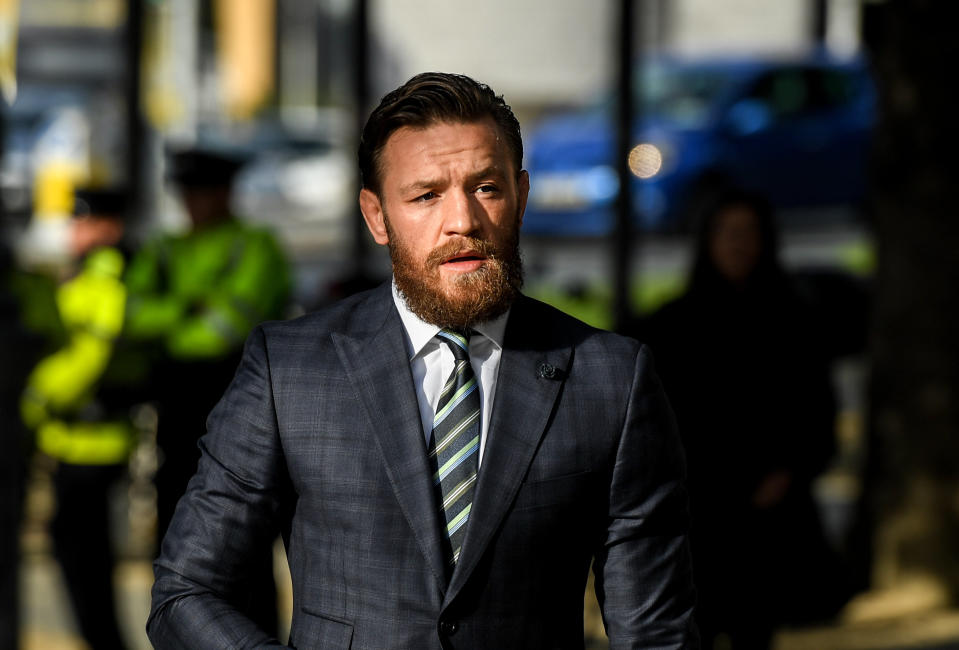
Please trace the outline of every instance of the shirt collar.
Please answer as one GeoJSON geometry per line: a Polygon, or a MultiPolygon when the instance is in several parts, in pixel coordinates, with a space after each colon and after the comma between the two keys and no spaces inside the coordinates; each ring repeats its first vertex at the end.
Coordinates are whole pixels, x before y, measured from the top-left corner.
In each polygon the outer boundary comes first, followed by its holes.
{"type": "MultiPolygon", "coordinates": [[[[391,285],[393,299],[411,344],[410,359],[415,358],[442,328],[426,322],[421,319],[409,309],[403,296],[398,289],[394,279],[391,285]]],[[[473,325],[472,329],[483,335],[492,342],[495,347],[501,349],[504,341],[506,325],[509,314],[509,309],[505,313],[494,319],[473,325]]]]}

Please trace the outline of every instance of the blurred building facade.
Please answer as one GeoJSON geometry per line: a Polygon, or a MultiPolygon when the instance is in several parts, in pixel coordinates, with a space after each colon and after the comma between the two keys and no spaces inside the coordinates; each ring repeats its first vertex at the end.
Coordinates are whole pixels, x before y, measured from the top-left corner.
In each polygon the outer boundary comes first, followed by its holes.
{"type": "MultiPolygon", "coordinates": [[[[463,72],[486,81],[522,109],[533,110],[548,104],[583,104],[608,90],[614,78],[613,43],[619,3],[576,0],[532,0],[521,3],[484,3],[467,7],[468,3],[418,0],[402,3],[374,2],[372,14],[375,37],[383,42],[386,55],[396,57],[397,78],[388,80],[387,86],[424,69],[446,69],[463,72]]],[[[860,2],[856,0],[830,0],[818,8],[811,0],[782,0],[772,3],[761,0],[636,0],[637,40],[640,47],[684,53],[795,51],[810,47],[818,10],[826,14],[826,44],[840,52],[853,52],[859,45],[860,2]]]]}
{"type": "MultiPolygon", "coordinates": [[[[401,3],[352,0],[19,0],[16,99],[4,109],[4,152],[0,173],[0,191],[7,216],[3,227],[26,230],[22,254],[44,257],[63,245],[63,223],[72,186],[125,186],[138,196],[134,235],[186,226],[185,212],[164,185],[166,148],[200,144],[243,149],[253,164],[238,178],[237,212],[276,229],[296,258],[311,260],[323,252],[325,264],[347,265],[364,235],[356,228],[354,155],[358,121],[382,93],[422,70],[439,69],[465,73],[485,81],[507,97],[528,133],[540,116],[555,108],[593,104],[608,94],[616,76],[614,56],[619,3],[578,0],[530,0],[523,3],[410,0],[401,3]],[[359,74],[365,56],[368,74],[359,74]]],[[[823,42],[838,52],[857,50],[861,7],[859,0],[724,0],[635,0],[637,50],[699,53],[721,51],[796,51],[823,42]]]]}
{"type": "MultiPolygon", "coordinates": [[[[316,109],[330,107],[364,115],[368,106],[355,107],[356,39],[365,33],[369,64],[368,103],[420,70],[437,69],[462,72],[487,82],[507,96],[525,125],[547,107],[589,104],[608,92],[614,78],[613,43],[619,3],[578,0],[532,0],[522,3],[415,0],[399,3],[362,0],[250,0],[241,3],[222,0],[21,0],[18,20],[19,55],[16,59],[18,95],[6,112],[7,131],[2,183],[6,205],[17,211],[57,193],[57,170],[49,171],[51,157],[65,158],[76,183],[112,185],[140,182],[126,176],[142,172],[148,197],[161,182],[163,142],[190,144],[216,126],[228,141],[249,138],[249,122],[268,116],[300,131],[337,130],[345,150],[352,147],[356,120],[320,125],[316,109]],[[17,123],[48,119],[45,139],[17,123]],[[149,128],[138,132],[130,109],[139,104],[149,128]],[[132,139],[138,139],[142,169],[129,160],[132,139]],[[367,30],[356,29],[357,15],[367,16],[367,30]],[[141,86],[137,102],[130,101],[132,82],[141,86]],[[131,60],[134,47],[141,61],[131,60]]],[[[820,40],[837,52],[857,50],[861,7],[859,0],[724,0],[636,0],[637,42],[641,49],[685,52],[800,50],[820,40]]]]}

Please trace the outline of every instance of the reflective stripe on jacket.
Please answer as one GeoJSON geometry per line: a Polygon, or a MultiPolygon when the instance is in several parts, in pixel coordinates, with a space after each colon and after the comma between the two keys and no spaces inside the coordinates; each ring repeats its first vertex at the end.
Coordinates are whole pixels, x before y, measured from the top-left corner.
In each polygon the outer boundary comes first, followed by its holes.
{"type": "Polygon", "coordinates": [[[40,361],[30,374],[21,402],[21,414],[26,425],[36,431],[38,448],[54,458],[76,464],[102,464],[123,462],[132,448],[134,440],[132,428],[128,422],[100,421],[96,416],[96,390],[113,352],[115,343],[123,327],[126,301],[126,290],[121,280],[124,264],[122,254],[114,248],[99,248],[88,255],[79,274],[58,288],[56,302],[67,337],[64,346],[40,361]]]}

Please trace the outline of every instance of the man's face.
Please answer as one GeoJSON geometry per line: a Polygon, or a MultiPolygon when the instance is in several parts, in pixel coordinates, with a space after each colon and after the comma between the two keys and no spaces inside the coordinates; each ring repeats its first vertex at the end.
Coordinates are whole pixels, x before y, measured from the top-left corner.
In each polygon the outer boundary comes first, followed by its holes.
{"type": "Polygon", "coordinates": [[[508,308],[523,281],[518,248],[519,231],[529,189],[528,174],[514,168],[507,145],[492,120],[469,123],[437,123],[424,128],[403,127],[392,134],[383,149],[380,161],[381,188],[379,194],[363,188],[359,197],[363,215],[376,243],[389,246],[395,279],[411,310],[424,320],[444,327],[463,327],[498,316],[508,308]]]}
{"type": "Polygon", "coordinates": [[[231,188],[227,186],[196,187],[188,186],[181,189],[181,197],[188,216],[194,229],[201,229],[207,226],[221,222],[229,216],[231,188]]]}
{"type": "Polygon", "coordinates": [[[71,253],[76,257],[80,257],[100,246],[114,246],[118,244],[123,236],[124,226],[122,219],[114,215],[102,215],[93,214],[74,218],[71,222],[70,241],[71,253]]]}

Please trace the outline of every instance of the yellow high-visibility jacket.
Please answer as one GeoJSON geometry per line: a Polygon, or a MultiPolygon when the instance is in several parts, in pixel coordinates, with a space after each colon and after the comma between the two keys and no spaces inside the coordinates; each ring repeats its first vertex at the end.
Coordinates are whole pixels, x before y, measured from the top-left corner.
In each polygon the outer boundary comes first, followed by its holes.
{"type": "Polygon", "coordinates": [[[251,329],[262,320],[282,318],[290,293],[290,270],[282,250],[270,232],[230,220],[182,235],[163,236],[144,246],[131,261],[126,276],[129,295],[125,335],[135,341],[162,341],[166,354],[175,359],[184,361],[207,360],[222,358],[239,349],[251,329]]]}
{"type": "Polygon", "coordinates": [[[21,412],[25,424],[36,432],[37,449],[56,459],[73,464],[115,464],[125,462],[134,444],[133,428],[127,419],[109,419],[97,409],[96,392],[123,327],[125,312],[126,290],[121,279],[124,267],[123,255],[115,248],[103,247],[92,252],[85,258],[80,273],[57,288],[56,303],[66,335],[65,345],[39,362],[29,376],[21,403],[21,412]]]}

